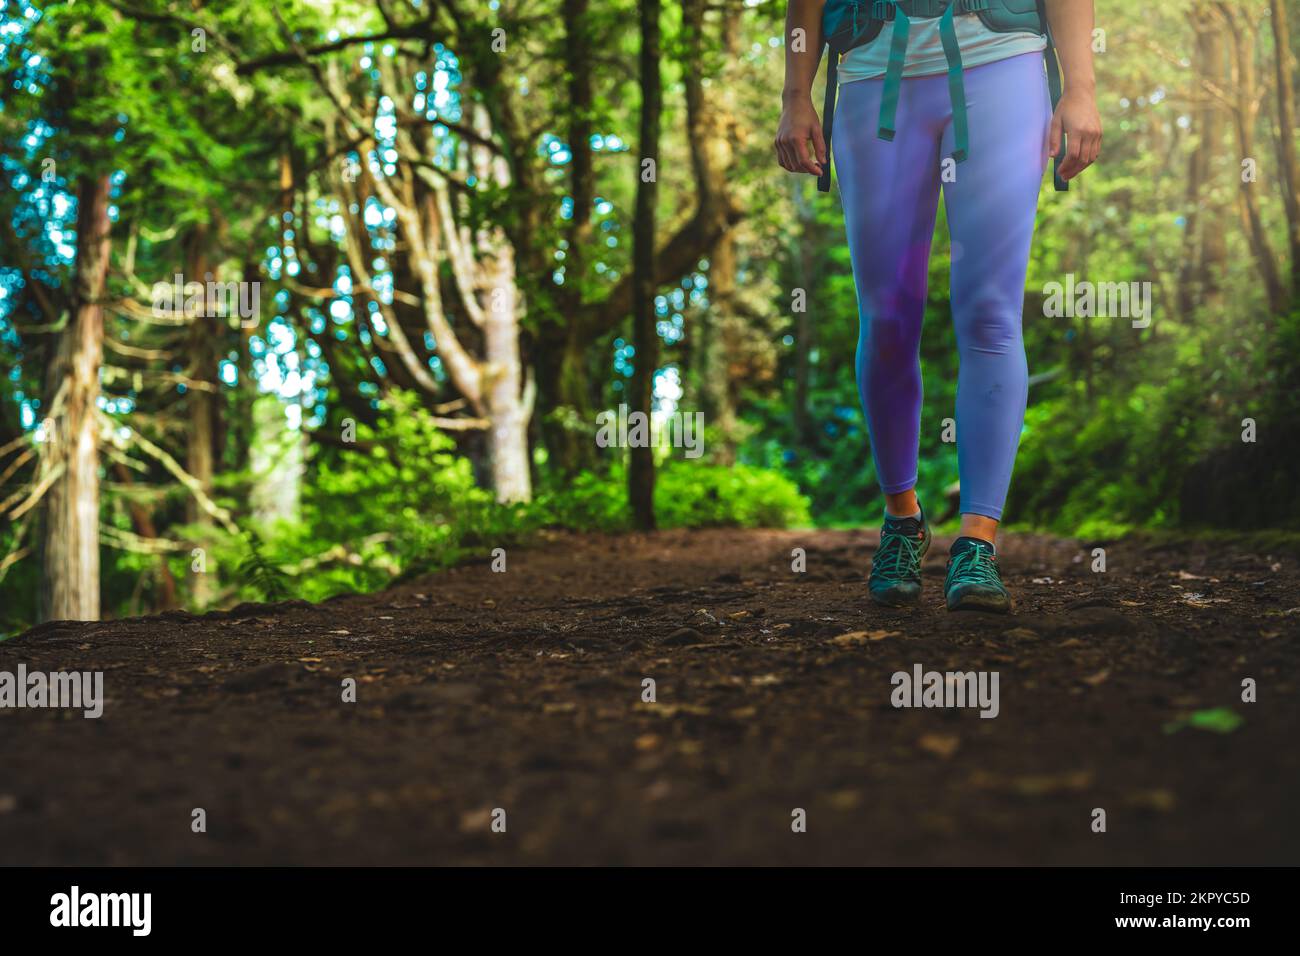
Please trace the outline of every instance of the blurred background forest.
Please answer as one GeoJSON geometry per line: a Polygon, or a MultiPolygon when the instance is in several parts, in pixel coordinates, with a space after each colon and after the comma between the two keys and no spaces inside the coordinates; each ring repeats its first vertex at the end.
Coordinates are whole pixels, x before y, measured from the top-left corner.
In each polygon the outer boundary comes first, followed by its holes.
{"type": "MultiPolygon", "coordinates": [[[[611,531],[640,527],[874,525],[882,509],[853,377],[857,311],[838,198],[777,167],[771,146],[779,116],[785,3],[774,0],[101,0],[0,0],[0,636],[48,617],[102,617],[372,589],[558,528],[611,531]],[[599,446],[597,414],[624,404],[658,416],[703,414],[704,455],[599,446]]],[[[1024,306],[1031,400],[1007,513],[1010,523],[1086,537],[1144,528],[1300,528],[1294,449],[1300,444],[1300,189],[1295,115],[1297,20],[1284,0],[1097,2],[1096,69],[1105,136],[1102,159],[1064,194],[1044,189],[1024,306]],[[1097,283],[1151,283],[1152,319],[1046,315],[1046,289],[1069,276],[1097,283]]],[[[948,239],[939,222],[923,346],[926,389],[920,494],[934,516],[952,521],[957,454],[942,425],[952,414],[956,364],[947,299],[948,239]]]]}

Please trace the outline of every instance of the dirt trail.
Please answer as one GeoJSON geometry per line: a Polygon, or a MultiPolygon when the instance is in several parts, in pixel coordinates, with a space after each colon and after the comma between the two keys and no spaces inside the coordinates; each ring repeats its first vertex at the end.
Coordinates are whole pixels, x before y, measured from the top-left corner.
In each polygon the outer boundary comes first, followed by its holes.
{"type": "Polygon", "coordinates": [[[942,610],[942,538],[927,561],[925,605],[905,612],[874,608],[865,599],[864,577],[875,538],[870,533],[718,531],[619,537],[567,536],[509,555],[506,573],[493,573],[487,560],[375,595],[88,624],[50,623],[0,645],[0,671],[103,670],[107,702],[100,720],[53,709],[0,709],[0,864],[682,863],[1293,864],[1300,860],[1300,747],[1300,564],[1294,556],[1123,541],[1107,543],[1105,574],[1078,543],[1014,534],[1002,546],[1002,564],[1020,609],[1010,618],[942,610]],[[983,720],[976,709],[894,709],[891,674],[923,670],[999,672],[999,716],[983,720]],[[1181,719],[1223,707],[1245,718],[1234,730],[1178,726],[1181,719]],[[341,702],[341,680],[357,680],[357,703],[341,702]],[[1242,679],[1257,681],[1258,703],[1241,702],[1242,679]],[[206,810],[207,833],[191,832],[192,809],[206,810]],[[807,572],[791,571],[794,547],[807,549],[807,572]],[[1093,808],[1106,809],[1107,833],[1092,833],[1093,808]],[[506,833],[491,832],[493,808],[506,811],[506,833]],[[806,810],[807,832],[792,833],[793,809],[806,810]],[[656,703],[642,703],[643,679],[656,681],[656,703]]]}

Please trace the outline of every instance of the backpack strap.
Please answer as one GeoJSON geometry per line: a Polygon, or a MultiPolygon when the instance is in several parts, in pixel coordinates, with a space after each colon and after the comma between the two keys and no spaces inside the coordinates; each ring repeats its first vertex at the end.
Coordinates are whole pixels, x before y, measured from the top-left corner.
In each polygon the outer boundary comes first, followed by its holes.
{"type": "MultiPolygon", "coordinates": [[[[1046,43],[1045,50],[1045,61],[1051,106],[1054,114],[1061,97],[1062,91],[1061,74],[1043,0],[1037,0],[1038,11],[1046,43]]],[[[1062,131],[1053,160],[1053,182],[1055,191],[1068,191],[1069,183],[1060,177],[1059,169],[1065,148],[1065,135],[1062,131]]]]}
{"type": "MultiPolygon", "coordinates": [[[[969,153],[968,127],[962,62],[953,18],[958,8],[968,12],[987,4],[987,0],[952,0],[945,3],[939,19],[939,31],[948,67],[947,74],[954,129],[953,160],[963,162],[969,153]]],[[[877,0],[873,10],[873,17],[887,20],[892,12],[893,26],[890,49],[884,81],[878,125],[878,137],[888,141],[894,140],[896,112],[908,42],[910,22],[904,8],[905,0],[877,0]]],[[[916,4],[909,4],[915,15],[920,15],[916,4]]]]}
{"type": "Polygon", "coordinates": [[[831,141],[837,89],[837,78],[839,54],[833,50],[827,49],[828,63],[825,94],[822,116],[822,131],[827,156],[822,173],[817,182],[817,189],[822,192],[829,192],[831,175],[831,141]]]}
{"type": "Polygon", "coordinates": [[[965,160],[969,151],[968,128],[964,88],[963,67],[953,17],[958,4],[954,2],[949,5],[940,19],[939,30],[948,66],[947,74],[954,133],[954,147],[952,158],[959,163],[965,160]]]}
{"type": "Polygon", "coordinates": [[[893,26],[878,120],[878,137],[891,142],[895,136],[896,109],[900,92],[902,73],[908,45],[910,22],[903,10],[900,0],[878,0],[873,8],[873,16],[885,20],[889,6],[893,7],[893,26]]]}

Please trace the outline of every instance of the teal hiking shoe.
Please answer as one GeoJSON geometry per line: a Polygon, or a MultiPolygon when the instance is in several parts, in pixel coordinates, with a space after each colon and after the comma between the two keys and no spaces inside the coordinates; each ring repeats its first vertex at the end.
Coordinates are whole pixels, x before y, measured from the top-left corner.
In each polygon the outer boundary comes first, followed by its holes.
{"type": "Polygon", "coordinates": [[[873,557],[868,583],[870,596],[875,603],[890,607],[914,605],[919,601],[921,590],[921,561],[930,546],[931,534],[922,511],[917,517],[901,518],[886,515],[880,536],[880,544],[873,557]]]}
{"type": "Polygon", "coordinates": [[[1012,605],[1011,598],[1001,580],[994,547],[986,541],[968,537],[960,537],[953,543],[948,564],[945,584],[946,602],[949,610],[981,610],[1000,613],[1010,612],[1012,605]]]}

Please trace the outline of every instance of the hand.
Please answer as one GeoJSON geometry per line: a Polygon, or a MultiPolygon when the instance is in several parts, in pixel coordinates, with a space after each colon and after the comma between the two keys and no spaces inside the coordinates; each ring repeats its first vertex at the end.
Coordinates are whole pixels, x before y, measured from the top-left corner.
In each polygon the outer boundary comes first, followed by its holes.
{"type": "Polygon", "coordinates": [[[1066,137],[1066,149],[1060,163],[1058,172],[1062,179],[1068,181],[1095,162],[1099,155],[1102,136],[1100,118],[1092,92],[1074,93],[1067,91],[1061,98],[1052,117],[1049,134],[1048,156],[1056,157],[1063,130],[1066,137]]]}
{"type": "Polygon", "coordinates": [[[810,98],[806,96],[787,102],[783,110],[774,146],[776,151],[779,164],[785,169],[794,172],[803,172],[820,177],[826,164],[826,148],[817,114],[810,98]],[[813,142],[815,155],[809,155],[808,140],[813,142]]]}

